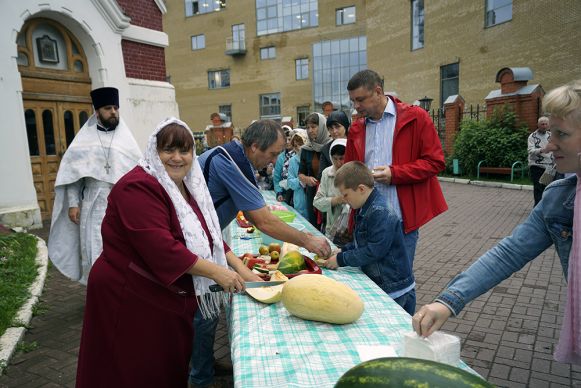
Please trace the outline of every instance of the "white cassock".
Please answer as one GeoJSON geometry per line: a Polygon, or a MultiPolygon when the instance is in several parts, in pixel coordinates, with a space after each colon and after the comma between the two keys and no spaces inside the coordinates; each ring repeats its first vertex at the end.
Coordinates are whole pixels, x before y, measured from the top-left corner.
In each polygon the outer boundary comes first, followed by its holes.
{"type": "Polygon", "coordinates": [[[101,225],[107,205],[107,198],[113,185],[125,174],[135,167],[142,154],[133,136],[123,120],[119,118],[119,123],[115,130],[107,132],[97,130],[97,118],[94,113],[81,129],[65,153],[60,165],[55,184],[55,197],[48,246],[49,257],[62,274],[73,280],[86,284],[90,268],[102,252],[101,225]],[[68,214],[69,207],[81,207],[80,226],[70,220],[68,214]]]}

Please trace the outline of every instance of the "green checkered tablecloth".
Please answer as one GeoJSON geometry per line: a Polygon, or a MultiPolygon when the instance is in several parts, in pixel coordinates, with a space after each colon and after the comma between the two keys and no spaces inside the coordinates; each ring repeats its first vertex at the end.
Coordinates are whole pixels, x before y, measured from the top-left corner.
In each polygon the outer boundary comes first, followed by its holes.
{"type": "MultiPolygon", "coordinates": [[[[337,325],[303,320],[290,315],[281,303],[267,305],[256,301],[246,294],[234,294],[231,308],[227,312],[235,386],[240,388],[261,387],[332,387],[343,373],[360,362],[356,345],[390,345],[400,355],[404,333],[412,331],[411,317],[373,282],[357,268],[341,268],[335,271],[323,269],[323,274],[347,285],[357,292],[365,304],[364,314],[353,324],[337,325]]],[[[231,238],[230,245],[235,254],[240,255],[246,252],[257,252],[261,242],[261,238],[240,239],[249,235],[233,221],[229,228],[231,238]]],[[[294,223],[302,223],[312,234],[321,234],[298,214],[294,223]]],[[[262,192],[267,203],[277,203],[272,192],[262,192]]],[[[462,362],[459,366],[464,369],[471,370],[462,362]]],[[[312,255],[301,249],[304,254],[312,255]]]]}

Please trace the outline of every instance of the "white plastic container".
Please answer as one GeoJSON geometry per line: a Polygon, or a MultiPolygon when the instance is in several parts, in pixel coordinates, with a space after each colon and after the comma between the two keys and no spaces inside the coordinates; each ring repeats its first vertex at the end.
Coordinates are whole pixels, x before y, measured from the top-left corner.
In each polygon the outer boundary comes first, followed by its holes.
{"type": "Polygon", "coordinates": [[[436,332],[426,338],[420,337],[414,332],[404,334],[404,357],[417,358],[440,362],[456,366],[460,359],[460,338],[456,336],[439,331],[436,332]]]}

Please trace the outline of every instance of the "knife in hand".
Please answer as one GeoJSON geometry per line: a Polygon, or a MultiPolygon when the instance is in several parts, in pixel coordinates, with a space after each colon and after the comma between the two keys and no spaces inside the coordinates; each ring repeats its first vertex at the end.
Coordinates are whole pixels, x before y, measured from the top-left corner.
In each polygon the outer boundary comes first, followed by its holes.
{"type": "MultiPolygon", "coordinates": [[[[273,286],[279,285],[284,283],[287,281],[263,281],[261,282],[245,282],[245,287],[248,288],[268,287],[273,286]]],[[[223,291],[223,287],[217,284],[216,284],[209,286],[210,291],[214,292],[223,291]]]]}

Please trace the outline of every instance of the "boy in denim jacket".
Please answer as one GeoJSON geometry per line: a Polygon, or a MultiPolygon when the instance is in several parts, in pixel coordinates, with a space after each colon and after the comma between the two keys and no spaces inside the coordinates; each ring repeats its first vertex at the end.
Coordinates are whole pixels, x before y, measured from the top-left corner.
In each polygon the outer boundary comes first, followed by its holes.
{"type": "Polygon", "coordinates": [[[354,236],[353,242],[347,244],[337,253],[326,260],[324,264],[325,268],[334,269],[344,266],[358,267],[399,305],[411,315],[415,312],[416,299],[414,278],[412,264],[407,257],[402,226],[402,222],[388,205],[386,199],[374,186],[374,179],[372,174],[365,164],[358,161],[352,161],[344,165],[337,171],[334,183],[347,203],[356,210],[354,236]]]}

